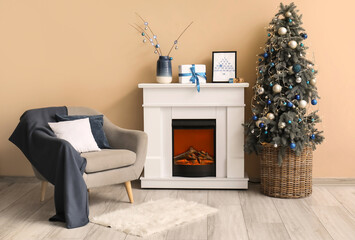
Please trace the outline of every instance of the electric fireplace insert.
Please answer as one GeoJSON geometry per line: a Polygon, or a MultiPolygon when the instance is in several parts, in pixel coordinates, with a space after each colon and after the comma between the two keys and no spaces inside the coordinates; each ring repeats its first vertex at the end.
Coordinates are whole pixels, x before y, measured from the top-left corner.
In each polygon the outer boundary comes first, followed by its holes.
{"type": "Polygon", "coordinates": [[[190,177],[201,177],[216,176],[216,119],[172,119],[172,146],[173,176],[190,177]]]}

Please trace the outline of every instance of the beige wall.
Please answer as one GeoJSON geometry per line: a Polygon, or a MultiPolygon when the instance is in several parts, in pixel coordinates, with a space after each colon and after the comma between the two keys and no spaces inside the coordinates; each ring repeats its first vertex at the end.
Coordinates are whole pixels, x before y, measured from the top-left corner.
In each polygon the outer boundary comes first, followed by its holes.
{"type": "MultiPolygon", "coordinates": [[[[255,81],[256,54],[260,52],[259,47],[263,46],[267,38],[265,28],[277,11],[279,1],[203,0],[158,1],[82,0],[0,0],[0,175],[13,175],[28,176],[33,174],[29,164],[20,151],[7,140],[16,125],[21,114],[27,109],[49,106],[80,105],[92,107],[104,113],[118,125],[128,128],[142,129],[142,90],[137,88],[138,83],[155,81],[155,69],[157,57],[150,46],[144,46],[139,35],[128,24],[140,21],[133,13],[138,12],[148,19],[159,38],[163,49],[166,53],[172,42],[184,27],[193,19],[194,23],[181,40],[180,49],[173,53],[173,67],[174,81],[177,81],[177,65],[187,63],[202,63],[208,65],[207,77],[211,80],[211,51],[216,50],[238,50],[238,75],[244,77],[252,86],[255,81]]],[[[319,70],[318,81],[319,92],[322,97],[319,107],[323,122],[319,127],[325,130],[326,141],[314,153],[314,177],[355,177],[354,135],[355,131],[354,91],[355,87],[354,49],[355,37],[353,25],[355,21],[353,1],[311,1],[295,1],[304,17],[304,25],[309,36],[306,45],[310,47],[308,57],[315,60],[319,70]]],[[[246,160],[247,171],[251,177],[258,177],[258,163],[255,157],[248,156],[246,160]]],[[[247,91],[246,101],[248,104],[252,93],[250,87],[247,91]]],[[[250,116],[250,105],[247,104],[247,115],[250,116]]]]}

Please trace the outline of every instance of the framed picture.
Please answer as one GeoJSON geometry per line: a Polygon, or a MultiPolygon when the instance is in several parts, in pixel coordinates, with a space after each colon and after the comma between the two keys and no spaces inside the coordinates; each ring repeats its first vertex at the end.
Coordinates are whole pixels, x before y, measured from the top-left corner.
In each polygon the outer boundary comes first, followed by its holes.
{"type": "Polygon", "coordinates": [[[230,78],[236,78],[237,66],[237,52],[235,51],[213,51],[212,54],[212,64],[213,68],[212,75],[212,82],[215,83],[228,83],[230,78]]]}

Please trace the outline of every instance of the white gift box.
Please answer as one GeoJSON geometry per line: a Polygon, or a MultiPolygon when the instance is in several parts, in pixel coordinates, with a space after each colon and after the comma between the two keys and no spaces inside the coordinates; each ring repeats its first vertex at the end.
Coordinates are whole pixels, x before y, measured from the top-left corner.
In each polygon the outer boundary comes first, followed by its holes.
{"type": "Polygon", "coordinates": [[[179,65],[179,83],[188,84],[188,83],[193,84],[196,84],[196,82],[194,83],[191,81],[190,82],[192,75],[191,67],[193,67],[194,65],[196,76],[198,77],[200,85],[206,83],[206,78],[202,76],[206,76],[206,65],[200,64],[187,64],[185,65],[179,65]]]}

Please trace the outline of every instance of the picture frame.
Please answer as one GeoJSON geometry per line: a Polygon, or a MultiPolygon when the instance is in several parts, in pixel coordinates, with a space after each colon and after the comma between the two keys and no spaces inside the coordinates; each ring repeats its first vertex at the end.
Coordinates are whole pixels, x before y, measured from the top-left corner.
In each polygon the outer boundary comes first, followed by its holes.
{"type": "Polygon", "coordinates": [[[212,54],[212,82],[215,83],[228,83],[230,78],[236,78],[237,74],[237,51],[213,51],[212,54]]]}

